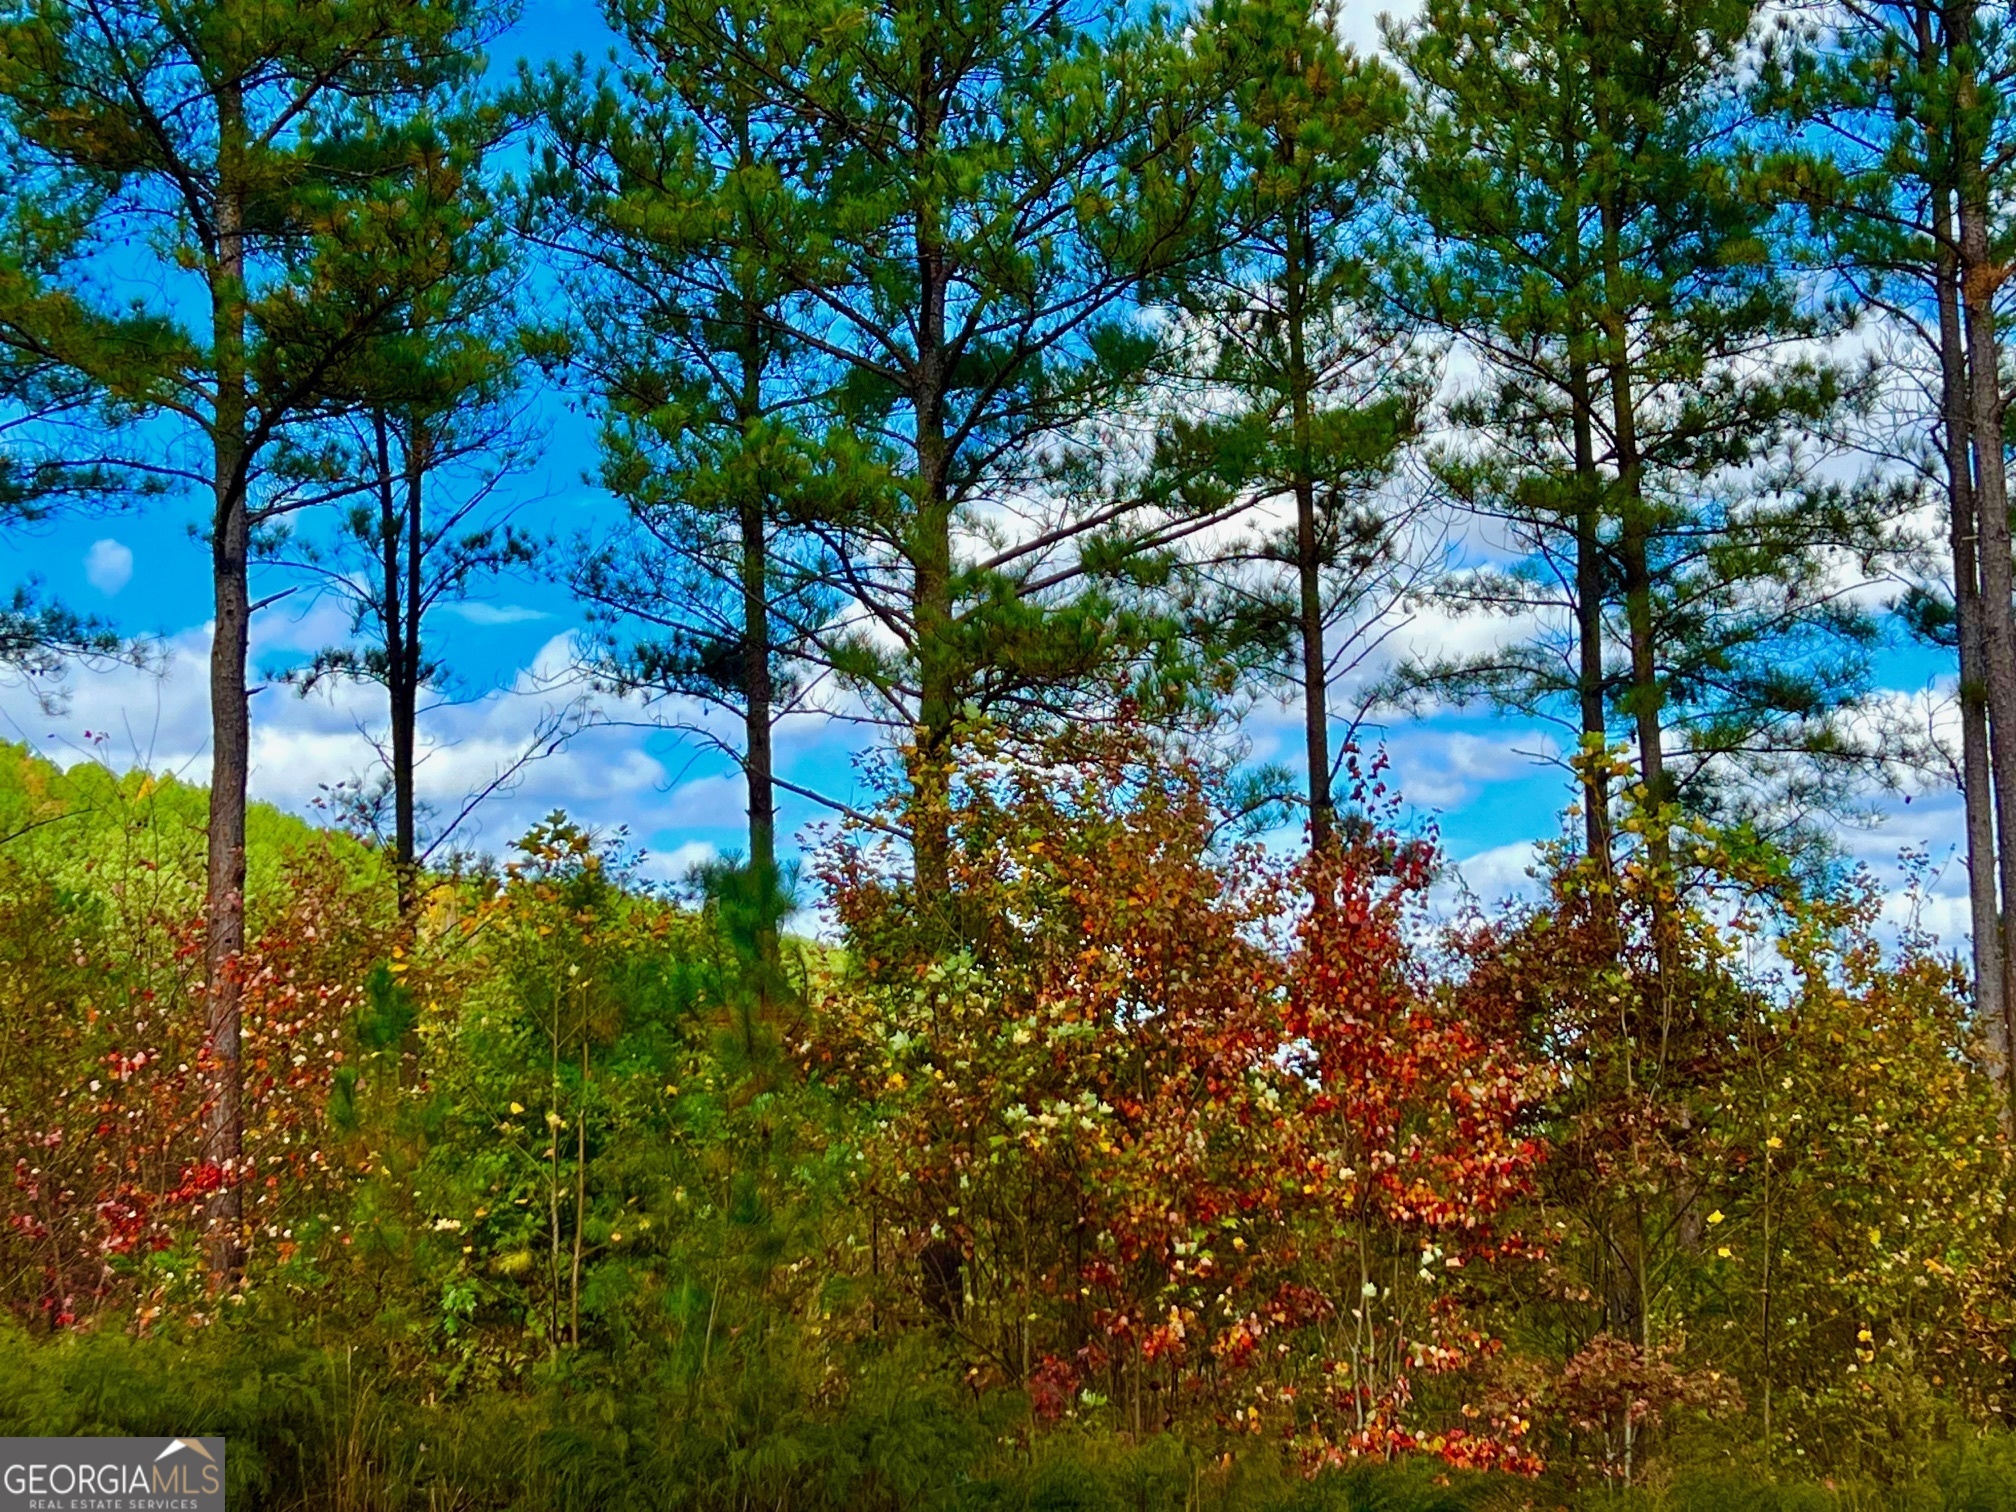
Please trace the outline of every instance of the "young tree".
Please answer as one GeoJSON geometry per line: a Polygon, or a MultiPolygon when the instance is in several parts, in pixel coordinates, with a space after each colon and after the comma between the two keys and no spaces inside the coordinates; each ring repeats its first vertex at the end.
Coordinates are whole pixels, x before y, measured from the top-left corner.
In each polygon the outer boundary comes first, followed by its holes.
{"type": "Polygon", "coordinates": [[[390,849],[402,913],[415,904],[421,870],[484,800],[509,783],[529,761],[554,749],[577,722],[571,712],[555,710],[540,720],[526,746],[476,789],[444,823],[425,822],[418,792],[421,718],[428,708],[457,699],[454,680],[430,644],[429,619],[439,607],[467,600],[485,580],[535,560],[535,544],[510,523],[516,504],[498,497],[510,474],[524,465],[534,440],[510,399],[491,407],[472,394],[456,412],[435,414],[379,407],[349,420],[344,442],[365,491],[365,502],[350,502],[329,536],[279,542],[272,560],[312,576],[351,611],[351,641],[319,649],[305,665],[286,668],[281,675],[304,695],[330,678],[370,683],[385,689],[387,715],[380,782],[359,788],[357,818],[390,849]],[[384,825],[383,804],[390,800],[390,824],[384,825]]]}
{"type": "Polygon", "coordinates": [[[396,106],[472,69],[486,10],[464,0],[336,0],[312,5],[251,0],[93,0],[81,5],[40,0],[12,8],[0,26],[0,126],[29,170],[16,189],[39,197],[46,221],[69,231],[64,253],[38,268],[14,270],[0,291],[0,324],[9,345],[158,421],[157,475],[205,492],[215,611],[211,659],[212,767],[205,958],[213,1088],[206,1159],[226,1174],[216,1205],[215,1271],[230,1278],[241,1250],[240,984],[235,964],[244,942],[245,801],[250,748],[246,677],[251,614],[249,559],[253,530],[300,498],[271,489],[263,469],[283,432],[322,405],[332,372],[393,321],[437,274],[399,190],[406,145],[395,125],[396,106]],[[334,260],[352,268],[369,257],[380,275],[368,288],[326,277],[334,260]]]}
{"type": "Polygon", "coordinates": [[[1184,254],[1197,188],[1191,148],[1197,122],[1173,39],[1159,25],[1129,25],[1095,3],[1027,4],[1020,0],[881,0],[865,9],[818,0],[784,6],[717,8],[634,0],[615,15],[636,49],[746,92],[753,125],[783,171],[751,216],[751,248],[787,295],[771,316],[791,348],[830,363],[832,416],[876,448],[888,480],[829,531],[833,578],[850,603],[820,657],[867,697],[878,718],[908,731],[913,800],[909,815],[919,888],[942,895],[947,883],[946,769],[954,727],[972,712],[1040,721],[1061,715],[1133,643],[1134,626],[1085,581],[1097,558],[1087,542],[1133,513],[1124,504],[1100,513],[1058,506],[1079,496],[1052,486],[1057,467],[1143,375],[1156,346],[1135,305],[1142,284],[1184,254]]]}
{"type": "Polygon", "coordinates": [[[1906,0],[1846,6],[1799,20],[1768,54],[1760,91],[1763,106],[1777,112],[1789,139],[1775,169],[1779,187],[1814,210],[1832,262],[1857,300],[1913,335],[1938,363],[1937,395],[1928,415],[1945,487],[1951,575],[1950,628],[1957,669],[1976,1006],[1994,1041],[2012,1099],[2016,1093],[2016,954],[2009,936],[2008,900],[2016,895],[2016,848],[2007,837],[2016,817],[2016,647],[2004,440],[2005,383],[1998,293],[2008,259],[2008,207],[2016,161],[2008,94],[2016,78],[2016,49],[2002,15],[1970,3],[1906,0]]]}
{"type": "Polygon", "coordinates": [[[820,858],[831,908],[846,936],[848,969],[815,1026],[809,1057],[876,1109],[864,1146],[862,1206],[878,1216],[923,1305],[942,1317],[970,1363],[965,1380],[1021,1386],[1039,1421],[1070,1412],[1128,1433],[1266,1433],[1313,1469],[1422,1449],[1464,1466],[1533,1470],[1521,1413],[1472,1396],[1482,1372],[1438,1391],[1430,1377],[1483,1364],[1496,1350],[1458,1272],[1522,1253],[1516,1206],[1542,1161],[1520,1128],[1535,1079],[1489,1028],[1430,999],[1406,943],[1438,861],[1431,847],[1393,835],[1378,812],[1299,866],[1269,861],[1258,843],[1223,844],[1234,817],[1197,763],[1171,759],[1156,735],[1120,724],[1027,742],[1015,757],[981,731],[954,778],[955,865],[978,947],[947,961],[927,905],[858,831],[820,858]]]}
{"type": "Polygon", "coordinates": [[[1303,705],[1309,832],[1314,849],[1327,850],[1335,829],[1329,699],[1340,661],[1358,638],[1341,627],[1400,581],[1397,525],[1371,497],[1387,479],[1427,397],[1431,375],[1374,287],[1382,168],[1405,107],[1404,90],[1389,68],[1357,59],[1335,36],[1336,15],[1300,0],[1229,0],[1214,7],[1196,42],[1201,65],[1226,93],[1219,139],[1229,162],[1219,205],[1226,243],[1182,281],[1177,297],[1201,349],[1197,381],[1185,396],[1198,412],[1174,421],[1157,463],[1195,486],[1203,478],[1264,514],[1285,505],[1293,519],[1219,558],[1232,638],[1261,644],[1303,705]]]}

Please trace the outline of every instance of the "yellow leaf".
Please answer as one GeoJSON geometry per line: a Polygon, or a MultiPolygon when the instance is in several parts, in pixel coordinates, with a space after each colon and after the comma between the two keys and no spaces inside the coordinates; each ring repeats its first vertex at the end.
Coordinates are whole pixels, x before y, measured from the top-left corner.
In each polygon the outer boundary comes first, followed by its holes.
{"type": "Polygon", "coordinates": [[[514,1115],[522,1114],[525,1111],[523,1105],[513,1100],[509,1105],[510,1112],[514,1115]]]}

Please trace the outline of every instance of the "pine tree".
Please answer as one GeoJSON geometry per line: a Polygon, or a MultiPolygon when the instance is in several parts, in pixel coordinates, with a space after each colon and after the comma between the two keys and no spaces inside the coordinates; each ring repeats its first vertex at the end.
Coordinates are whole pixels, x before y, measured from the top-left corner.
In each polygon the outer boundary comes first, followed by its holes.
{"type": "MultiPolygon", "coordinates": [[[[1840,714],[1868,684],[1871,627],[1829,549],[1863,545],[1862,497],[1814,475],[1826,429],[1853,398],[1853,377],[1811,354],[1840,321],[1804,300],[1788,265],[1776,211],[1752,195],[1742,148],[1738,54],[1753,17],[1748,0],[1657,0],[1653,3],[1431,0],[1418,27],[1395,41],[1423,97],[1408,178],[1436,242],[1419,270],[1397,269],[1400,292],[1480,356],[1480,380],[1452,406],[1456,431],[1435,459],[1439,482],[1453,499],[1508,532],[1525,560],[1458,576],[1449,601],[1540,622],[1544,636],[1482,658],[1448,657],[1419,670],[1420,686],[1566,720],[1580,739],[1589,871],[1576,873],[1592,949],[1644,1003],[1637,1027],[1603,1028],[1588,1053],[1620,1069],[1633,1150],[1662,1148],[1673,1122],[1643,1110],[1699,1096],[1700,1046],[1718,1033],[1689,961],[1687,879],[1672,836],[1682,819],[1797,822],[1811,797],[1830,798],[1828,763],[1847,758],[1840,714]],[[1631,733],[1633,788],[1620,815],[1605,784],[1613,720],[1631,733]],[[1637,837],[1635,854],[1617,855],[1619,831],[1637,837]],[[1645,912],[1642,969],[1634,915],[1645,912]]],[[[1640,1350],[1655,1346],[1660,1197],[1645,1187],[1591,1215],[1589,1288],[1599,1297],[1604,1330],[1640,1350]]]]}
{"type": "Polygon", "coordinates": [[[1131,511],[1087,514],[1055,480],[1067,459],[1093,454],[1099,421],[1143,379],[1157,344],[1136,307],[1143,284],[1186,253],[1197,189],[1193,147],[1198,118],[1174,42],[1159,25],[1130,25],[1097,5],[990,0],[881,0],[865,8],[828,1],[705,9],[638,1],[617,10],[618,25],[643,57],[670,57],[719,81],[748,80],[750,122],[780,172],[753,222],[758,256],[786,292],[773,317],[790,348],[824,362],[831,419],[871,443],[886,480],[827,531],[830,573],[848,608],[821,636],[820,659],[866,698],[872,714],[906,735],[912,791],[909,825],[919,887],[936,897],[946,890],[951,744],[960,721],[976,714],[1037,723],[1066,715],[1132,644],[1135,630],[1108,595],[1087,589],[1087,541],[1131,511]]]}
{"type": "Polygon", "coordinates": [[[2016,939],[2011,939],[2007,900],[2016,896],[2016,847],[2007,838],[2016,818],[2016,618],[2012,618],[2011,549],[2005,461],[2004,341],[1994,295],[2009,261],[2007,219],[2016,155],[2009,90],[2016,84],[2016,42],[2000,12],[1940,0],[1855,5],[1816,21],[1783,20],[1759,80],[1760,103],[1783,123],[1785,144],[1772,165],[1773,187],[1812,209],[1832,265],[1856,301],[1915,338],[1937,364],[1937,402],[1925,416],[1945,488],[1951,598],[1933,618],[1945,620],[1956,655],[1976,1006],[1993,1039],[2009,1095],[2016,1091],[2016,939]]]}
{"type": "Polygon", "coordinates": [[[1230,0],[1213,8],[1196,41],[1200,65],[1224,90],[1222,196],[1212,208],[1223,244],[1185,276],[1175,297],[1199,355],[1157,462],[1174,487],[1209,487],[1261,513],[1258,539],[1238,542],[1204,570],[1219,583],[1226,616],[1219,633],[1262,649],[1261,667],[1290,686],[1302,705],[1310,843],[1327,850],[1335,831],[1330,701],[1339,662],[1352,650],[1353,617],[1389,608],[1403,576],[1397,520],[1378,498],[1427,398],[1432,375],[1406,324],[1381,300],[1376,281],[1388,151],[1405,109],[1404,91],[1389,67],[1360,60],[1336,40],[1336,15],[1298,0],[1230,0]]]}
{"type": "Polygon", "coordinates": [[[244,944],[245,808],[250,746],[246,678],[251,615],[250,544],[255,529],[299,499],[274,487],[264,468],[285,432],[322,406],[331,377],[438,275],[398,193],[403,149],[395,108],[474,68],[485,14],[461,0],[105,0],[32,0],[0,21],[0,123],[47,224],[64,228],[64,245],[40,267],[13,269],[0,298],[6,342],[156,424],[155,476],[198,489],[207,497],[214,618],[210,676],[212,770],[206,913],[205,977],[213,1087],[204,1159],[221,1174],[212,1262],[220,1278],[235,1275],[242,1250],[243,1129],[238,1071],[241,988],[235,966],[244,944]],[[374,260],[380,277],[365,288],[327,277],[333,260],[350,268],[374,260]]]}
{"type": "Polygon", "coordinates": [[[563,73],[541,85],[549,163],[533,186],[538,236],[559,250],[569,269],[571,324],[558,351],[587,376],[602,407],[602,480],[628,507],[625,528],[580,545],[568,577],[596,621],[594,669],[607,685],[648,699],[684,733],[723,750],[741,767],[747,792],[748,882],[756,902],[755,950],[764,970],[774,972],[784,897],[777,855],[774,729],[810,692],[799,653],[832,611],[807,523],[829,515],[863,461],[850,437],[823,424],[813,407],[820,388],[781,320],[789,287],[762,248],[762,218],[774,207],[781,143],[774,118],[761,110],[761,80],[678,49],[716,23],[746,34],[754,18],[666,10],[622,15],[633,43],[653,60],[596,85],[563,73]],[[740,740],[726,739],[690,712],[693,699],[739,720],[740,740]]]}
{"type": "Polygon", "coordinates": [[[1589,853],[1607,861],[1612,843],[1604,759],[1614,716],[1632,733],[1650,859],[1667,869],[1669,809],[1785,826],[1842,797],[1858,756],[1840,718],[1867,686],[1875,625],[1850,599],[1835,553],[1866,550],[1882,493],[1824,480],[1826,430],[1862,395],[1861,376],[1811,354],[1841,323],[1837,313],[1804,299],[1787,265],[1778,213],[1751,194],[1735,120],[1740,102],[1734,59],[1752,18],[1748,0],[1668,0],[1654,5],[1437,1],[1397,44],[1424,100],[1409,182],[1437,248],[1418,275],[1402,268],[1403,294],[1483,358],[1484,379],[1452,407],[1457,435],[1439,451],[1438,477],[1451,498],[1513,531],[1526,561],[1457,577],[1450,601],[1541,622],[1547,637],[1479,660],[1444,659],[1422,669],[1426,685],[1534,713],[1566,714],[1579,739],[1589,853]]]}
{"type": "MultiPolygon", "coordinates": [[[[325,648],[286,675],[304,693],[331,677],[373,683],[385,689],[388,721],[383,760],[392,811],[390,843],[402,911],[413,904],[421,862],[416,770],[422,697],[448,688],[451,677],[428,647],[428,618],[438,606],[465,598],[486,578],[534,560],[533,543],[513,527],[499,489],[532,461],[539,435],[526,416],[514,248],[486,181],[486,155],[509,125],[494,103],[444,95],[404,123],[405,160],[386,175],[403,190],[412,247],[433,271],[386,328],[333,370],[326,388],[330,422],[303,433],[278,463],[304,486],[337,494],[338,528],[326,533],[306,524],[266,544],[275,559],[305,571],[352,610],[352,643],[325,648]]],[[[381,278],[378,249],[366,247],[359,262],[331,267],[328,275],[358,289],[381,278]]],[[[527,756],[556,739],[567,720],[556,715],[541,722],[527,756]]],[[[428,850],[445,842],[473,803],[431,835],[428,850]]]]}

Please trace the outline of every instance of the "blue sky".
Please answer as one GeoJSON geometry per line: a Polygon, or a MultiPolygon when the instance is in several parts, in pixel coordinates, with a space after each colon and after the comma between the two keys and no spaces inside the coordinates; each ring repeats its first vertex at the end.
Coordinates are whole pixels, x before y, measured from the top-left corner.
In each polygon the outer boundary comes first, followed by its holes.
{"type": "MultiPolygon", "coordinates": [[[[65,710],[46,714],[20,686],[0,686],[0,738],[25,740],[55,757],[174,769],[201,781],[207,771],[207,717],[203,681],[210,588],[205,551],[195,534],[199,500],[163,500],[143,512],[58,520],[10,538],[0,591],[31,575],[71,606],[109,618],[126,632],[158,636],[163,652],[157,669],[77,669],[65,710]]],[[[664,871],[740,843],[743,819],[740,781],[720,756],[639,728],[595,729],[486,806],[469,838],[485,849],[500,849],[532,820],[557,807],[599,826],[625,825],[664,871]]],[[[1472,886],[1487,899],[1518,888],[1533,841],[1557,834],[1568,791],[1549,732],[1479,714],[1448,713],[1382,730],[1399,784],[1423,819],[1432,818],[1472,886]]],[[[512,757],[552,698],[535,674],[558,670],[581,614],[558,586],[529,577],[492,584],[476,602],[439,616],[430,630],[449,664],[459,668],[468,702],[433,712],[426,725],[436,747],[422,768],[422,787],[445,806],[512,757]]],[[[368,767],[376,701],[368,689],[302,699],[277,686],[255,697],[253,795],[309,813],[326,785],[368,767]]],[[[613,519],[614,504],[588,480],[596,462],[592,421],[556,392],[538,402],[548,438],[538,463],[512,482],[528,525],[564,536],[613,519]]],[[[595,6],[585,0],[531,0],[519,25],[492,50],[496,73],[585,53],[597,62],[610,41],[595,6]]],[[[1848,850],[1888,877],[1900,846],[1920,843],[1945,860],[1960,836],[1956,801],[1947,793],[1889,805],[1885,823],[1847,835],[1848,850]]],[[[843,723],[806,721],[780,732],[782,775],[848,801],[864,797],[851,765],[867,734],[843,723]]],[[[255,661],[274,667],[342,636],[341,610],[302,591],[265,612],[255,632],[255,661]]],[[[1254,758],[1297,765],[1300,733],[1292,710],[1261,705],[1246,727],[1254,758]]],[[[1899,648],[1885,659],[1885,681],[1899,699],[1920,696],[1945,670],[1937,658],[1899,648]]],[[[1964,913],[1964,878],[1954,862],[1942,872],[1933,922],[1952,938],[1964,913]]],[[[783,823],[795,832],[822,814],[806,801],[781,794],[783,823]]],[[[255,592],[286,586],[269,571],[255,592]]],[[[1422,635],[1457,633],[1447,625],[1421,627],[1422,635]]]]}

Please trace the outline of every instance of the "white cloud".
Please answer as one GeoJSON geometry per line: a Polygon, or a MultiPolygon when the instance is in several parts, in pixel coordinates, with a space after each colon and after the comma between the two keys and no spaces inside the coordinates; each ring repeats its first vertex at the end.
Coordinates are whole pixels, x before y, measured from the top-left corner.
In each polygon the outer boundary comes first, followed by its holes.
{"type": "Polygon", "coordinates": [[[696,840],[683,843],[666,852],[654,854],[647,858],[645,869],[647,873],[671,881],[683,881],[693,868],[718,860],[721,852],[711,842],[696,840]]]}
{"type": "Polygon", "coordinates": [[[438,606],[439,612],[479,627],[496,627],[543,620],[553,617],[546,611],[519,605],[499,605],[477,600],[442,603],[438,606]]]}
{"type": "MultiPolygon", "coordinates": [[[[637,705],[596,696],[583,706],[593,719],[561,747],[523,765],[456,830],[452,844],[495,854],[555,809],[600,832],[623,828],[645,850],[647,875],[677,880],[695,863],[745,845],[746,795],[739,773],[720,771],[701,740],[671,746],[637,705]]],[[[210,712],[207,691],[211,627],[205,624],[168,637],[151,669],[112,665],[72,667],[68,710],[45,711],[24,685],[0,683],[0,739],[22,740],[62,766],[93,759],[119,770],[142,767],[201,785],[210,775],[210,712]]],[[[437,705],[422,715],[416,781],[419,797],[443,823],[523,757],[554,718],[577,703],[585,689],[572,670],[573,639],[565,632],[551,636],[510,684],[463,703],[437,705]]],[[[252,699],[252,797],[326,823],[325,789],[376,770],[386,717],[381,688],[328,682],[306,697],[270,681],[252,699]]],[[[863,727],[805,714],[779,729],[780,770],[818,787],[841,779],[841,798],[854,797],[844,755],[868,739],[863,727]]],[[[298,661],[300,652],[344,640],[348,616],[334,601],[317,601],[293,618],[276,610],[255,619],[251,662],[257,687],[260,668],[298,661]]],[[[650,713],[733,741],[740,721],[690,701],[669,702],[650,713]]]]}
{"type": "MultiPolygon", "coordinates": [[[[1419,807],[1446,812],[1489,800],[1490,789],[1509,783],[1527,781],[1561,765],[1561,748],[1547,730],[1507,723],[1486,735],[1416,723],[1395,726],[1386,737],[1394,775],[1406,800],[1419,807]]],[[[1561,777],[1561,805],[1569,800],[1566,774],[1561,777]]],[[[1549,824],[1552,813],[1524,815],[1549,824]]],[[[1522,789],[1516,802],[1531,802],[1528,792],[1522,789]]]]}
{"type": "MultiPolygon", "coordinates": [[[[1572,798],[1563,750],[1553,730],[1509,720],[1496,722],[1465,721],[1482,729],[1453,727],[1448,719],[1410,719],[1396,716],[1362,726],[1357,735],[1360,769],[1369,772],[1376,753],[1383,753],[1390,767],[1385,781],[1416,809],[1446,813],[1489,800],[1493,788],[1558,777],[1561,807],[1572,798]]],[[[1300,706],[1267,700],[1250,709],[1242,725],[1253,760],[1280,761],[1299,777],[1306,771],[1300,706]]],[[[1516,802],[1531,803],[1531,788],[1521,788],[1516,802]]],[[[1343,732],[1333,725],[1333,754],[1343,732]]],[[[1348,789],[1350,778],[1340,771],[1340,789],[1348,789]]]]}
{"type": "Polygon", "coordinates": [[[1891,938],[1909,926],[1934,937],[1944,949],[1964,949],[1971,933],[1963,808],[1961,795],[1950,789],[1885,799],[1876,806],[1873,822],[1841,827],[1835,835],[1847,860],[1863,868],[1883,892],[1879,933],[1891,938]]]}
{"type": "Polygon", "coordinates": [[[85,574],[91,585],[107,596],[116,595],[131,581],[133,570],[133,554],[130,548],[113,538],[103,538],[93,543],[85,557],[85,574]]]}
{"type": "MultiPolygon", "coordinates": [[[[743,781],[692,741],[683,750],[643,727],[639,706],[603,699],[593,706],[608,723],[586,729],[485,802],[456,841],[494,853],[555,808],[598,830],[622,827],[647,850],[646,873],[676,880],[695,862],[741,847],[746,820],[743,781]]],[[[1554,835],[1570,791],[1556,739],[1535,725],[1441,717],[1364,731],[1366,754],[1383,745],[1393,762],[1389,778],[1413,808],[1463,816],[1456,872],[1486,907],[1510,896],[1532,896],[1534,841],[1554,835]]],[[[60,762],[93,759],[206,781],[209,773],[208,626],[174,635],[162,648],[159,673],[121,666],[73,669],[69,713],[48,713],[21,687],[0,686],[0,738],[25,739],[60,762]]],[[[419,789],[438,815],[449,816],[523,754],[543,722],[581,692],[569,675],[573,644],[562,632],[551,636],[511,684],[466,703],[436,707],[424,717],[419,789]]],[[[253,698],[253,795],[311,817],[324,788],[374,768],[372,736],[384,728],[382,691],[368,686],[333,685],[304,700],[285,687],[270,686],[253,698]]],[[[1967,915],[1959,801],[1950,789],[1926,782],[1911,801],[1886,800],[1879,824],[1841,828],[1841,845],[1888,888],[1883,931],[1892,937],[1913,918],[1953,947],[1965,942],[1967,915]],[[1930,857],[1929,872],[1916,895],[1906,890],[1896,857],[1909,845],[1930,857]]],[[[812,712],[793,717],[779,732],[778,755],[786,773],[842,797],[861,799],[845,758],[875,738],[870,728],[812,712]]],[[[254,666],[339,639],[347,627],[341,607],[323,603],[292,619],[274,611],[255,623],[254,666]]],[[[1938,735],[1950,734],[1951,702],[1945,684],[1885,694],[1881,711],[1890,723],[1938,735]]],[[[1295,711],[1268,700],[1248,717],[1255,742],[1294,762],[1300,751],[1295,711]]],[[[735,718],[686,701],[668,701],[651,712],[735,740],[735,718]]],[[[1454,877],[1436,890],[1438,908],[1455,904],[1454,877]]],[[[796,818],[824,818],[818,809],[798,803],[796,818]]]]}
{"type": "MultiPolygon", "coordinates": [[[[73,668],[69,711],[51,715],[21,685],[0,685],[0,738],[22,739],[62,765],[97,759],[119,769],[141,766],[201,785],[210,773],[209,625],[170,637],[153,669],[113,666],[73,668]]],[[[580,821],[600,829],[624,825],[647,843],[662,832],[668,772],[630,729],[591,729],[551,755],[532,762],[483,805],[456,841],[495,850],[553,809],[563,808],[580,821]]],[[[324,789],[373,768],[378,760],[372,737],[384,727],[383,694],[372,686],[331,684],[306,697],[272,684],[252,698],[252,796],[296,812],[310,813],[324,789]]],[[[526,673],[512,686],[467,703],[435,708],[423,721],[417,781],[421,798],[448,817],[516,761],[575,690],[526,673]]],[[[285,647],[322,643],[313,613],[296,623],[271,615],[255,625],[254,666],[285,647]]]]}
{"type": "Polygon", "coordinates": [[[1530,873],[1536,863],[1537,842],[1523,840],[1496,846],[1456,862],[1454,867],[1463,891],[1467,889],[1486,909],[1510,899],[1531,899],[1538,896],[1541,886],[1530,873]]]}
{"type": "Polygon", "coordinates": [[[334,595],[318,595],[311,598],[289,600],[287,604],[298,607],[291,613],[278,608],[255,617],[253,624],[253,664],[255,668],[272,659],[287,661],[275,653],[294,652],[310,653],[351,642],[352,616],[350,608],[334,595]]]}

